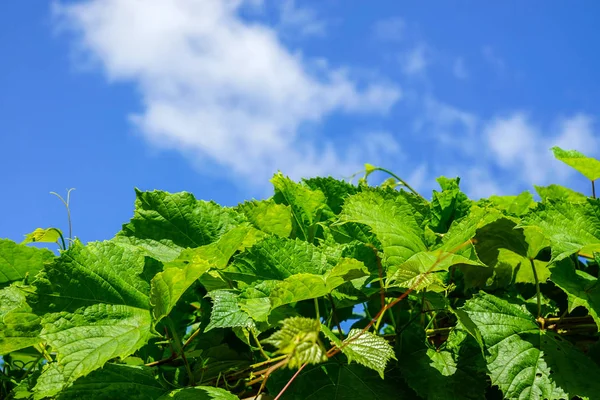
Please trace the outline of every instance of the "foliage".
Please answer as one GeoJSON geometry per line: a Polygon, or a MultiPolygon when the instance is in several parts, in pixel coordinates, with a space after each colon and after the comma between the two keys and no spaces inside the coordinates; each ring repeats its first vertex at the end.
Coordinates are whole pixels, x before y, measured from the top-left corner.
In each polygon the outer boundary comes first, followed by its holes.
{"type": "MultiPolygon", "coordinates": [[[[273,177],[274,196],[265,200],[252,200],[231,208],[196,199],[191,193],[138,192],[133,217],[112,240],[84,244],[55,228],[37,229],[18,244],[3,238],[0,247],[0,399],[220,399],[253,398],[262,392],[279,399],[548,399],[600,399],[600,356],[598,340],[600,321],[600,293],[598,282],[600,255],[600,201],[560,186],[536,187],[539,201],[529,192],[472,201],[459,188],[460,179],[438,178],[441,189],[426,200],[396,174],[368,164],[358,186],[325,176],[295,182],[279,173],[273,177]],[[381,171],[393,175],[378,186],[368,185],[367,178],[381,171]],[[54,252],[30,243],[59,244],[54,252]]],[[[554,155],[592,180],[599,177],[598,161],[576,152],[553,148],[554,155]]]]}

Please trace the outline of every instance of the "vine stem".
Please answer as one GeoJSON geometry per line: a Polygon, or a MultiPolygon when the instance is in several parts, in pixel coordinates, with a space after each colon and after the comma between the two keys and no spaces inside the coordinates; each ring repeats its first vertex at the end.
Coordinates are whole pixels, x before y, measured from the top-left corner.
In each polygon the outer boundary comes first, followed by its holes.
{"type": "Polygon", "coordinates": [[[595,185],[595,181],[593,180],[591,181],[592,189],[592,196],[595,200],[596,198],[595,185]]]}
{"type": "Polygon", "coordinates": [[[538,316],[537,314],[538,320],[541,316],[541,296],[540,285],[535,266],[534,261],[531,257],[530,259],[531,267],[532,267],[533,275],[535,282],[537,300],[537,304],[538,316]]]}
{"type": "Polygon", "coordinates": [[[279,400],[280,398],[283,394],[288,388],[291,384],[305,367],[306,367],[307,363],[304,363],[296,372],[292,377],[281,390],[275,398],[274,400],[279,400]]]}
{"type": "Polygon", "coordinates": [[[378,170],[384,172],[388,174],[397,180],[414,194],[426,201],[427,200],[407,183],[407,182],[391,171],[387,169],[380,167],[376,167],[372,170],[378,170]]]}

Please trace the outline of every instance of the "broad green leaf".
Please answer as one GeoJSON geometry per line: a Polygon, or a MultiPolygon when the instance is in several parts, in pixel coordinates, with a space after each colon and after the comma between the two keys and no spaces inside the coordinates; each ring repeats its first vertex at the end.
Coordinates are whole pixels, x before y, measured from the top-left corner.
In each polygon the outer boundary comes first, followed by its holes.
{"type": "Polygon", "coordinates": [[[213,302],[213,305],[209,325],[205,328],[205,332],[215,328],[240,327],[252,328],[254,325],[249,315],[239,307],[237,298],[238,294],[237,292],[226,290],[215,290],[208,293],[207,296],[211,298],[213,302]]]}
{"type": "Polygon", "coordinates": [[[316,177],[318,178],[305,179],[303,180],[305,184],[313,190],[319,190],[324,193],[327,205],[332,214],[336,215],[340,213],[345,199],[349,196],[359,192],[360,188],[347,182],[335,179],[331,177],[316,177]]]}
{"type": "Polygon", "coordinates": [[[515,196],[498,196],[494,195],[489,197],[489,201],[498,209],[515,216],[522,216],[528,213],[536,204],[531,193],[529,191],[525,191],[520,194],[515,196]]]}
{"type": "Polygon", "coordinates": [[[268,280],[247,288],[240,294],[239,303],[241,309],[246,312],[256,321],[266,321],[271,311],[283,305],[325,296],[344,283],[360,279],[368,276],[368,271],[362,262],[354,259],[342,258],[334,268],[323,275],[307,274],[301,273],[290,276],[282,281],[268,280]]]}
{"type": "Polygon", "coordinates": [[[275,203],[272,199],[260,201],[255,200],[239,204],[237,209],[245,215],[251,223],[259,229],[267,233],[274,234],[281,237],[289,237],[292,230],[292,216],[290,206],[275,203]]]}
{"type": "Polygon", "coordinates": [[[119,235],[133,237],[144,242],[149,249],[159,247],[159,254],[164,253],[163,246],[178,250],[202,246],[214,242],[223,234],[245,219],[232,209],[222,207],[215,203],[196,200],[191,193],[184,192],[172,194],[161,191],[142,192],[136,189],[136,205],[134,216],[129,223],[125,224],[119,235]]]}
{"type": "Polygon", "coordinates": [[[551,269],[551,281],[563,290],[568,295],[568,311],[571,312],[576,308],[580,306],[586,308],[598,326],[600,332],[600,287],[598,284],[598,279],[584,271],[577,270],[570,259],[565,259],[553,265],[551,269]]]}
{"type": "Polygon", "coordinates": [[[572,204],[554,201],[550,201],[538,204],[537,208],[522,220],[521,226],[535,226],[549,239],[552,246],[552,261],[558,261],[578,252],[590,255],[594,252],[600,251],[600,200],[588,199],[587,203],[578,203],[572,204]]]}
{"type": "Polygon", "coordinates": [[[157,400],[171,400],[169,399],[178,400],[238,400],[239,398],[228,391],[220,388],[208,386],[195,386],[197,387],[192,387],[175,390],[158,398],[157,400]]]}
{"type": "MultiPolygon", "coordinates": [[[[348,364],[341,361],[332,360],[325,363],[313,366],[307,366],[298,376],[282,396],[280,400],[319,400],[326,399],[330,400],[367,399],[387,400],[408,399],[418,399],[417,395],[406,385],[397,368],[391,368],[385,371],[385,380],[381,379],[378,373],[358,364],[348,364]]],[[[290,380],[294,371],[281,370],[274,373],[266,383],[270,393],[278,393],[290,380]]]]}
{"type": "Polygon", "coordinates": [[[460,178],[450,179],[443,177],[436,179],[442,188],[442,192],[433,191],[431,206],[431,220],[430,227],[434,232],[443,233],[447,231],[453,221],[461,218],[467,215],[472,203],[465,194],[460,191],[459,186],[460,178]]]}
{"type": "Polygon", "coordinates": [[[118,399],[139,400],[156,399],[169,391],[159,381],[152,368],[140,366],[134,366],[121,364],[107,363],[102,369],[92,372],[88,376],[78,379],[72,386],[65,390],[59,395],[58,400],[77,400],[81,399],[92,400],[109,400],[118,399]]]}
{"type": "Polygon", "coordinates": [[[351,329],[347,337],[342,343],[341,349],[350,362],[354,361],[366,367],[377,371],[382,379],[384,379],[384,372],[388,363],[392,359],[396,359],[393,348],[383,337],[376,335],[370,332],[365,332],[361,329],[351,329]]]}
{"type": "Polygon", "coordinates": [[[43,328],[40,336],[57,352],[58,370],[63,380],[63,387],[67,387],[77,379],[101,367],[109,360],[118,357],[124,358],[142,347],[154,335],[151,330],[151,318],[150,311],[123,305],[97,304],[71,313],[65,312],[46,314],[42,320],[43,328]]]}
{"type": "Polygon", "coordinates": [[[473,244],[469,243],[475,236],[478,229],[502,217],[502,214],[496,210],[490,209],[486,209],[474,206],[468,215],[456,221],[454,221],[447,233],[443,235],[442,244],[433,249],[440,250],[462,255],[472,260],[478,260],[474,250],[473,244]]]}
{"type": "Polygon", "coordinates": [[[37,300],[32,305],[34,310],[45,311],[60,311],[67,310],[74,311],[80,307],[100,303],[126,305],[143,309],[149,309],[148,293],[151,285],[142,276],[146,265],[144,253],[120,245],[111,241],[101,242],[96,242],[83,246],[79,241],[75,241],[70,248],[53,261],[45,266],[44,271],[33,284],[37,287],[37,300]]]}
{"type": "Polygon", "coordinates": [[[320,214],[325,205],[325,195],[319,190],[313,190],[302,184],[294,182],[280,173],[276,173],[271,180],[275,190],[273,198],[276,203],[280,204],[289,205],[291,208],[295,233],[297,238],[308,241],[313,240],[320,214]]]}
{"type": "Polygon", "coordinates": [[[230,259],[236,251],[252,244],[265,234],[248,225],[244,224],[232,229],[223,235],[216,242],[196,248],[184,250],[176,260],[165,264],[165,271],[157,273],[152,280],[151,301],[154,308],[153,312],[156,322],[168,314],[188,288],[192,285],[211,268],[222,269],[226,267],[230,259]]]}
{"type": "Polygon", "coordinates": [[[0,355],[4,355],[30,346],[40,342],[39,334],[41,330],[40,317],[33,313],[30,306],[27,304],[25,293],[19,288],[15,286],[10,286],[0,290],[0,355]]]}
{"type": "Polygon", "coordinates": [[[204,260],[198,260],[188,264],[185,268],[170,267],[159,273],[152,279],[152,283],[150,295],[150,301],[153,307],[153,316],[156,323],[169,314],[181,297],[191,285],[195,283],[202,275],[210,269],[210,264],[204,260]]]}
{"type": "Polygon", "coordinates": [[[38,243],[56,243],[60,239],[62,234],[60,230],[56,228],[37,228],[31,233],[25,235],[25,238],[21,244],[25,244],[37,242],[38,243]]]}
{"type": "Polygon", "coordinates": [[[485,370],[485,362],[481,351],[474,339],[465,332],[454,329],[450,334],[445,344],[437,350],[427,343],[424,331],[421,327],[412,326],[402,332],[400,340],[399,360],[398,364],[406,381],[423,399],[434,400],[442,400],[485,399],[485,390],[487,385],[485,370]]]}
{"type": "Polygon", "coordinates": [[[405,262],[387,278],[385,284],[386,288],[394,287],[409,288],[413,288],[418,291],[427,288],[430,290],[437,291],[444,289],[443,279],[438,273],[448,271],[451,266],[458,264],[462,264],[486,267],[479,262],[473,261],[463,256],[445,252],[436,251],[434,252],[421,252],[414,255],[405,262]]]}
{"type": "Polygon", "coordinates": [[[0,239],[0,288],[6,286],[15,281],[23,280],[27,276],[33,278],[43,267],[45,262],[49,261],[55,256],[52,252],[46,249],[42,249],[34,248],[19,244],[7,239],[0,239]]]}
{"type": "Polygon", "coordinates": [[[570,166],[582,174],[588,179],[593,181],[600,178],[600,161],[591,157],[587,157],[581,153],[575,150],[564,150],[556,146],[552,148],[555,157],[559,160],[570,166]]]}
{"type": "Polygon", "coordinates": [[[578,396],[584,397],[595,396],[600,392],[600,381],[586,378],[600,374],[600,367],[580,352],[570,343],[551,331],[540,330],[534,316],[521,307],[488,294],[482,293],[472,299],[467,301],[463,309],[480,331],[487,351],[488,372],[493,384],[499,386],[506,398],[555,399],[563,399],[578,396]]]}
{"type": "Polygon", "coordinates": [[[416,253],[427,250],[424,241],[424,234],[416,215],[416,208],[403,196],[398,196],[394,199],[385,197],[381,193],[373,191],[366,191],[347,198],[340,216],[340,222],[354,222],[368,225],[382,244],[385,263],[389,266],[396,266],[400,265],[416,253]]]}
{"type": "Polygon", "coordinates": [[[506,285],[513,282],[522,283],[536,283],[531,261],[533,259],[538,281],[544,283],[550,276],[546,261],[534,260],[542,250],[549,247],[550,243],[537,227],[527,227],[523,229],[519,229],[514,221],[508,218],[502,218],[484,226],[477,231],[475,247],[478,255],[483,262],[495,269],[497,284],[506,285]],[[504,278],[505,271],[510,271],[504,278]]]}
{"type": "Polygon", "coordinates": [[[327,361],[326,350],[319,337],[321,324],[318,320],[300,317],[293,317],[287,319],[282,322],[282,327],[263,342],[277,347],[277,353],[289,355],[289,360],[287,364],[288,368],[299,368],[303,363],[316,364],[327,361]]]}
{"type": "Polygon", "coordinates": [[[304,241],[279,238],[273,236],[259,242],[234,258],[234,263],[224,271],[233,279],[250,283],[263,280],[283,280],[292,275],[299,273],[322,274],[332,267],[328,262],[326,255],[315,246],[304,241]]]}
{"type": "Polygon", "coordinates": [[[555,200],[571,203],[584,203],[587,201],[587,197],[583,194],[562,186],[553,184],[545,187],[539,186],[535,186],[535,188],[542,201],[555,200]]]}

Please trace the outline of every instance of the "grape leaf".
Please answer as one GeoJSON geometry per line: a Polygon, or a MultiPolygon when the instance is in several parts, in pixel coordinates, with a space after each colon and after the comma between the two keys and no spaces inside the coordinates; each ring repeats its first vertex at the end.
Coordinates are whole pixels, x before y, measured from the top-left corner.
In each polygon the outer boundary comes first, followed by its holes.
{"type": "Polygon", "coordinates": [[[26,275],[32,278],[43,268],[44,263],[49,261],[54,257],[53,253],[46,249],[39,249],[19,244],[7,239],[0,239],[0,288],[7,286],[12,282],[25,279],[26,275]]]}
{"type": "Polygon", "coordinates": [[[140,366],[134,366],[121,364],[107,363],[102,369],[92,372],[87,376],[79,379],[70,387],[62,392],[57,400],[76,400],[80,399],[93,400],[111,400],[119,398],[125,398],[129,400],[137,400],[156,399],[169,391],[159,381],[151,368],[140,366]]]}
{"type": "Polygon", "coordinates": [[[20,244],[37,243],[56,243],[62,237],[62,233],[59,229],[55,228],[37,228],[32,232],[26,235],[25,234],[25,239],[20,244]]]}
{"type": "Polygon", "coordinates": [[[344,202],[348,196],[358,193],[360,188],[347,182],[335,179],[331,177],[315,177],[317,178],[305,179],[303,180],[306,185],[313,190],[319,190],[324,193],[328,209],[332,215],[336,215],[340,213],[344,202]]]}
{"type": "Polygon", "coordinates": [[[236,209],[243,213],[255,227],[267,233],[274,234],[281,237],[289,237],[292,230],[292,219],[291,210],[289,206],[281,204],[277,204],[272,199],[268,200],[258,201],[257,200],[246,202],[239,205],[236,209]]]}
{"type": "Polygon", "coordinates": [[[558,185],[553,184],[548,186],[534,186],[538,194],[543,201],[553,200],[557,200],[570,203],[584,203],[587,201],[587,197],[581,193],[575,191],[571,189],[558,185]]]}
{"type": "Polygon", "coordinates": [[[575,150],[564,150],[556,146],[552,148],[555,158],[570,166],[582,174],[588,179],[593,181],[600,178],[600,161],[596,159],[588,157],[575,150]]]}
{"type": "Polygon", "coordinates": [[[210,322],[205,329],[205,332],[215,328],[234,327],[241,327],[252,328],[254,325],[249,315],[239,307],[237,297],[238,293],[228,290],[215,290],[208,293],[207,296],[211,298],[213,302],[212,312],[211,313],[210,322]]]}
{"type": "Polygon", "coordinates": [[[224,389],[207,386],[195,386],[197,387],[192,387],[175,390],[168,394],[165,394],[156,400],[167,400],[171,399],[176,400],[238,400],[238,397],[229,392],[224,389]]]}
{"type": "Polygon", "coordinates": [[[233,279],[249,283],[262,280],[283,280],[292,275],[299,273],[322,274],[332,267],[328,262],[326,255],[315,246],[304,241],[280,238],[272,236],[256,244],[234,258],[234,263],[224,271],[233,279]]]}
{"type": "Polygon", "coordinates": [[[540,203],[535,210],[524,218],[519,226],[536,226],[549,239],[552,246],[552,261],[558,261],[578,252],[589,254],[600,250],[600,214],[598,210],[600,206],[600,200],[588,199],[587,203],[567,203],[555,201],[540,203]]]}
{"type": "Polygon", "coordinates": [[[442,189],[442,193],[434,190],[431,203],[431,218],[430,227],[434,232],[443,233],[447,232],[451,224],[454,220],[459,219],[467,215],[472,203],[467,197],[459,188],[460,178],[451,179],[444,177],[439,177],[437,180],[442,189]]]}
{"type": "Polygon", "coordinates": [[[317,222],[319,222],[321,210],[324,208],[325,198],[324,194],[319,190],[312,190],[307,186],[294,182],[280,173],[274,175],[271,181],[275,189],[275,194],[272,199],[277,203],[287,205],[291,207],[295,235],[298,239],[309,241],[314,237],[317,222]]]}
{"type": "Polygon", "coordinates": [[[493,385],[497,385],[507,398],[562,399],[572,396],[596,396],[600,391],[600,381],[585,378],[600,374],[600,367],[580,352],[571,344],[552,331],[541,330],[534,317],[522,307],[488,294],[481,293],[475,298],[468,300],[463,308],[480,332],[489,355],[486,356],[489,374],[493,385]]]}
{"type": "Polygon", "coordinates": [[[0,289],[0,355],[4,355],[20,349],[25,348],[40,342],[39,334],[41,330],[41,318],[32,312],[31,307],[27,304],[25,293],[18,286],[11,286],[0,289]]]}
{"type": "Polygon", "coordinates": [[[155,247],[159,250],[152,255],[163,261],[169,261],[160,258],[164,251],[163,246],[179,252],[184,248],[202,246],[213,242],[230,229],[245,219],[232,209],[222,207],[215,203],[196,200],[191,193],[184,192],[172,194],[161,191],[142,192],[136,189],[136,205],[134,216],[129,223],[125,224],[119,235],[136,238],[138,243],[143,241],[150,251],[155,247]]]}
{"type": "Polygon", "coordinates": [[[277,349],[277,353],[289,355],[289,360],[287,364],[288,368],[299,368],[303,363],[315,364],[327,361],[326,350],[319,337],[321,324],[318,320],[300,317],[292,317],[282,321],[282,327],[262,342],[275,346],[277,349]]]}
{"type": "Polygon", "coordinates": [[[399,367],[407,383],[423,398],[429,400],[466,400],[485,399],[485,389],[487,385],[485,373],[485,363],[480,349],[476,342],[463,331],[455,329],[451,332],[444,346],[438,349],[426,344],[426,338],[422,327],[411,326],[403,331],[400,340],[399,367]]]}
{"type": "Polygon", "coordinates": [[[417,217],[417,209],[403,196],[398,196],[394,199],[384,197],[380,192],[366,191],[347,198],[340,216],[340,222],[354,222],[368,225],[382,244],[385,263],[390,266],[396,266],[400,265],[416,253],[427,250],[424,240],[424,234],[417,217]]]}
{"type": "Polygon", "coordinates": [[[351,329],[346,338],[341,344],[341,346],[334,342],[341,349],[343,353],[348,359],[349,363],[354,361],[366,367],[377,371],[382,379],[384,379],[384,372],[389,361],[396,358],[394,351],[390,344],[382,337],[369,332],[365,332],[361,329],[351,329]]]}

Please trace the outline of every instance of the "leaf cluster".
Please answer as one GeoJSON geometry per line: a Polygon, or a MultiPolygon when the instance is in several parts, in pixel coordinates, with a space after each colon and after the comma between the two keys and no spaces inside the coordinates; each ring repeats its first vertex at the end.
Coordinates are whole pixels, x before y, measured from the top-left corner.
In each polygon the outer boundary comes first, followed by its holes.
{"type": "MultiPolygon", "coordinates": [[[[273,177],[274,195],[266,200],[251,200],[232,208],[196,199],[191,193],[137,192],[134,215],[111,240],[84,244],[75,239],[67,245],[61,232],[54,228],[36,230],[19,244],[3,238],[0,247],[0,399],[235,399],[239,398],[332,399],[600,399],[600,358],[598,339],[600,320],[600,292],[598,281],[600,254],[600,201],[557,185],[536,188],[539,201],[529,192],[472,201],[459,188],[460,179],[438,178],[439,188],[428,201],[395,175],[378,186],[370,186],[366,179],[375,171],[389,171],[367,165],[365,177],[356,185],[324,176],[295,182],[279,173],[273,177]],[[57,252],[30,246],[30,242],[62,243],[57,252]]],[[[575,152],[554,148],[556,157],[594,180],[599,162],[575,152]]]]}

